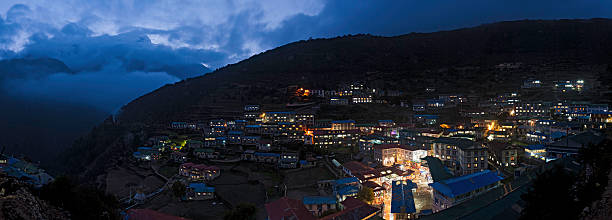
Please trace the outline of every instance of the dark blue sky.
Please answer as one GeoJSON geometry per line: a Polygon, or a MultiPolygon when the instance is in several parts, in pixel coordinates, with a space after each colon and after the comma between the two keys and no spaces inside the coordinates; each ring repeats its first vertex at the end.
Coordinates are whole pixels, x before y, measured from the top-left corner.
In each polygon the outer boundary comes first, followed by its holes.
{"type": "Polygon", "coordinates": [[[14,95],[55,99],[62,101],[83,102],[111,111],[132,99],[165,84],[174,82],[180,79],[159,69],[164,66],[176,66],[198,64],[214,69],[247,58],[252,55],[296,40],[361,33],[390,36],[414,32],[428,32],[466,27],[507,20],[612,17],[612,3],[608,1],[571,0],[465,0],[345,1],[304,0],[186,1],[175,3],[169,1],[143,0],[116,1],[108,0],[57,0],[51,4],[45,0],[2,0],[0,4],[0,59],[27,57],[50,57],[58,59],[67,64],[77,74],[59,74],[43,78],[24,78],[0,82],[14,95]],[[129,67],[136,61],[143,67],[136,69],[129,67]]]}

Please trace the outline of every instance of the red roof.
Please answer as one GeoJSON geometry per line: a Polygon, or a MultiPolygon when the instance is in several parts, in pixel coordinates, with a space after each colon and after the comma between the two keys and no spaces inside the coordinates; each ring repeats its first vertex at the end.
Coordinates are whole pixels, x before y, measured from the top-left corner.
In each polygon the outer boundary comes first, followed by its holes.
{"type": "Polygon", "coordinates": [[[352,173],[355,173],[367,171],[374,170],[374,168],[369,167],[362,163],[357,161],[351,161],[343,164],[343,166],[347,169],[352,173]]]}
{"type": "Polygon", "coordinates": [[[320,220],[359,220],[369,218],[371,217],[380,211],[378,208],[371,206],[364,202],[360,200],[353,198],[349,197],[345,201],[341,202],[345,209],[339,212],[320,218],[320,220]]]}
{"type": "Polygon", "coordinates": [[[159,220],[188,220],[185,218],[179,217],[166,214],[152,210],[148,209],[131,209],[127,211],[125,220],[126,219],[131,220],[148,220],[152,219],[159,220]]]}
{"type": "Polygon", "coordinates": [[[275,201],[265,204],[265,208],[268,215],[268,219],[271,220],[294,219],[295,220],[315,220],[316,218],[305,208],[303,204],[300,200],[290,199],[286,197],[283,197],[275,201]]]}

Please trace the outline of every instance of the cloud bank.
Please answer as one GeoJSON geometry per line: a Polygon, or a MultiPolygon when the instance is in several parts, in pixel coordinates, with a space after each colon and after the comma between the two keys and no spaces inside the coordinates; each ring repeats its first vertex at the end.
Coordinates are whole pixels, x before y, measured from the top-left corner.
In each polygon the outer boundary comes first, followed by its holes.
{"type": "Polygon", "coordinates": [[[77,74],[57,74],[40,79],[12,80],[5,82],[15,94],[60,99],[71,99],[98,106],[102,103],[105,109],[115,109],[126,102],[155,88],[188,77],[192,77],[272,48],[297,40],[361,33],[389,36],[415,32],[426,32],[451,29],[506,20],[610,17],[612,13],[612,3],[608,1],[592,1],[572,0],[562,1],[544,0],[540,1],[514,0],[491,1],[487,0],[464,1],[450,0],[419,1],[415,0],[402,1],[280,0],[244,0],[238,1],[188,0],[179,2],[155,0],[62,0],[50,2],[45,0],[5,0],[0,2],[0,59],[48,57],[59,59],[77,74]],[[94,91],[106,93],[89,93],[94,91]]]}

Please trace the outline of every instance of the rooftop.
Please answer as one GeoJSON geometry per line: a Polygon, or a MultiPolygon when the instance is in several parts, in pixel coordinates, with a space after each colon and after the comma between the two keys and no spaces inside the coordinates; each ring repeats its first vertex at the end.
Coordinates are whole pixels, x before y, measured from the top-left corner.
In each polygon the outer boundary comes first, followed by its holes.
{"type": "Polygon", "coordinates": [[[300,200],[290,199],[286,197],[283,197],[275,201],[265,204],[265,207],[269,220],[282,220],[286,219],[301,220],[314,220],[316,219],[304,206],[300,200]]]}
{"type": "Polygon", "coordinates": [[[456,177],[428,184],[433,188],[446,196],[453,198],[460,195],[473,191],[477,189],[497,182],[502,180],[503,178],[499,176],[495,173],[489,170],[485,170],[483,171],[458,177],[456,177]]]}
{"type": "Polygon", "coordinates": [[[440,143],[449,145],[456,146],[464,150],[469,149],[483,148],[482,147],[482,145],[476,142],[469,140],[461,138],[450,138],[443,137],[436,139],[432,142],[436,143],[440,143]]]}
{"type": "Polygon", "coordinates": [[[416,213],[416,208],[414,202],[414,198],[412,192],[412,188],[416,188],[418,186],[409,180],[404,181],[393,181],[392,186],[391,210],[391,213],[416,213]]]}

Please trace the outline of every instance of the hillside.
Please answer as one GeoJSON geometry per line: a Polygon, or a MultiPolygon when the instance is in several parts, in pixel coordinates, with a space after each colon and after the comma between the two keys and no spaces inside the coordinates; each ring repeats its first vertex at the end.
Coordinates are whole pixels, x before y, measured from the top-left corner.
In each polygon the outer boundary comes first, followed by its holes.
{"type": "Polygon", "coordinates": [[[114,120],[109,120],[78,141],[57,160],[67,173],[77,174],[85,180],[93,180],[124,157],[129,157],[142,133],[142,127],[155,125],[166,126],[168,122],[175,120],[204,120],[214,118],[236,116],[246,103],[260,103],[266,106],[283,104],[284,89],[289,85],[299,85],[311,88],[331,88],[342,82],[354,80],[364,80],[383,88],[402,90],[409,96],[423,92],[428,86],[435,86],[442,91],[474,94],[515,89],[522,83],[522,79],[539,74],[543,71],[531,70],[509,74],[497,71],[492,67],[500,63],[521,62],[527,65],[543,65],[548,71],[569,70],[568,74],[589,74],[601,80],[604,86],[609,84],[609,73],[601,74],[601,68],[612,62],[612,20],[594,19],[589,20],[529,21],[503,22],[456,30],[431,33],[414,33],[393,37],[380,37],[368,35],[344,36],[331,39],[318,39],[291,43],[254,56],[236,64],[232,64],[205,75],[162,87],[127,104],[114,120]],[[584,70],[579,68],[586,65],[598,67],[584,70]]]}
{"type": "MultiPolygon", "coordinates": [[[[203,76],[185,80],[172,85],[168,85],[141,97],[124,106],[119,119],[123,122],[164,123],[173,119],[202,119],[212,115],[224,116],[224,112],[249,102],[275,102],[270,97],[266,98],[261,92],[274,96],[279,94],[277,90],[293,84],[298,84],[316,88],[330,87],[342,82],[359,79],[378,80],[386,87],[406,90],[410,92],[418,91],[428,85],[421,80],[428,80],[434,83],[439,80],[459,91],[467,89],[476,90],[488,89],[486,82],[475,85],[458,85],[454,82],[467,79],[474,81],[491,80],[485,69],[499,63],[510,62],[520,62],[528,64],[606,64],[612,61],[612,21],[605,19],[582,20],[536,21],[530,20],[495,23],[457,30],[431,33],[414,33],[393,37],[380,37],[368,35],[344,36],[331,39],[319,39],[295,42],[267,51],[235,64],[229,65],[203,76]],[[444,75],[431,73],[439,68],[477,66],[480,70],[459,74],[448,72],[444,75]]],[[[523,76],[502,76],[501,82],[517,84],[523,76]]]]}

